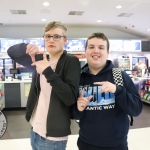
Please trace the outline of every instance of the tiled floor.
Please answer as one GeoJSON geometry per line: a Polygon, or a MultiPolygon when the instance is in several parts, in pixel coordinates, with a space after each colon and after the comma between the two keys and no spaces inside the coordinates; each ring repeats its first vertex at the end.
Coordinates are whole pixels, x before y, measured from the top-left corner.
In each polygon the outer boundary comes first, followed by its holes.
{"type": "MultiPolygon", "coordinates": [[[[6,132],[4,136],[1,138],[0,143],[0,150],[31,150],[30,141],[29,136],[30,124],[25,121],[24,116],[25,111],[23,110],[21,111],[4,111],[4,112],[7,117],[8,123],[8,127],[6,132]]],[[[142,111],[141,115],[136,118],[134,118],[134,124],[129,131],[128,137],[129,149],[130,150],[150,150],[150,106],[144,105],[143,111],[142,111]]],[[[68,141],[67,146],[67,150],[78,150],[76,143],[78,136],[78,124],[75,122],[77,121],[72,121],[71,125],[72,135],[70,135],[68,141]]]]}

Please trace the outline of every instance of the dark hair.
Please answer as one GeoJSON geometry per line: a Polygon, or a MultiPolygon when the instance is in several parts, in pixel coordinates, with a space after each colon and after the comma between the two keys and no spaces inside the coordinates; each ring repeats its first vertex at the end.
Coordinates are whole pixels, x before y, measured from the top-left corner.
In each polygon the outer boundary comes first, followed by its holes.
{"type": "Polygon", "coordinates": [[[97,38],[102,39],[107,42],[107,51],[109,51],[109,43],[108,39],[103,33],[97,32],[95,33],[94,33],[88,37],[87,41],[86,39],[85,51],[87,49],[88,41],[89,40],[93,38],[97,38]]]}

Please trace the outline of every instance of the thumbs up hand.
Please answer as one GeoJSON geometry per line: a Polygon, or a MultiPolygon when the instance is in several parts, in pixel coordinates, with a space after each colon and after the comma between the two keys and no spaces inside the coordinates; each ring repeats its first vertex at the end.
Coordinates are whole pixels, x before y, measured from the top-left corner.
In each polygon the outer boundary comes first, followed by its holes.
{"type": "Polygon", "coordinates": [[[83,88],[80,96],[77,101],[77,107],[79,111],[83,111],[86,107],[93,96],[91,95],[88,97],[84,97],[84,88],[83,88]]]}
{"type": "Polygon", "coordinates": [[[46,54],[47,53],[43,52],[43,60],[37,61],[31,64],[32,66],[36,66],[36,69],[39,74],[42,74],[45,69],[50,66],[49,62],[47,60],[46,54]]]}

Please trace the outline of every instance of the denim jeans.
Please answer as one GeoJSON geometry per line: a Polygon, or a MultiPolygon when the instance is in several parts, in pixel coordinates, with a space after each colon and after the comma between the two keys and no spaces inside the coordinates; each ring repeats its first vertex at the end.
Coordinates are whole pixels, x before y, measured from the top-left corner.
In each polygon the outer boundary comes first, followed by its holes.
{"type": "Polygon", "coordinates": [[[36,133],[32,130],[31,129],[30,135],[32,150],[66,150],[67,141],[66,140],[64,141],[52,141],[42,137],[36,133]]]}

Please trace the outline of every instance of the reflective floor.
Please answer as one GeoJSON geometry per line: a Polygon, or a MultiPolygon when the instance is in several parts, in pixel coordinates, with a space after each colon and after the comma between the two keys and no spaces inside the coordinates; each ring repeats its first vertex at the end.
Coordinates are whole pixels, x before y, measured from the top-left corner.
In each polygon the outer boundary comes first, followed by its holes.
{"type": "MultiPolygon", "coordinates": [[[[0,139],[0,150],[31,150],[30,144],[29,133],[29,132],[31,128],[30,124],[25,120],[25,110],[5,110],[3,111],[7,119],[8,123],[8,127],[6,133],[0,139]]],[[[148,105],[144,105],[143,110],[140,116],[134,118],[134,123],[132,128],[131,126],[128,136],[129,150],[150,150],[150,106],[148,105]]],[[[77,122],[73,120],[72,119],[71,125],[72,135],[69,136],[69,138],[67,146],[67,150],[78,150],[76,143],[78,136],[78,132],[79,128],[77,122]]]]}

